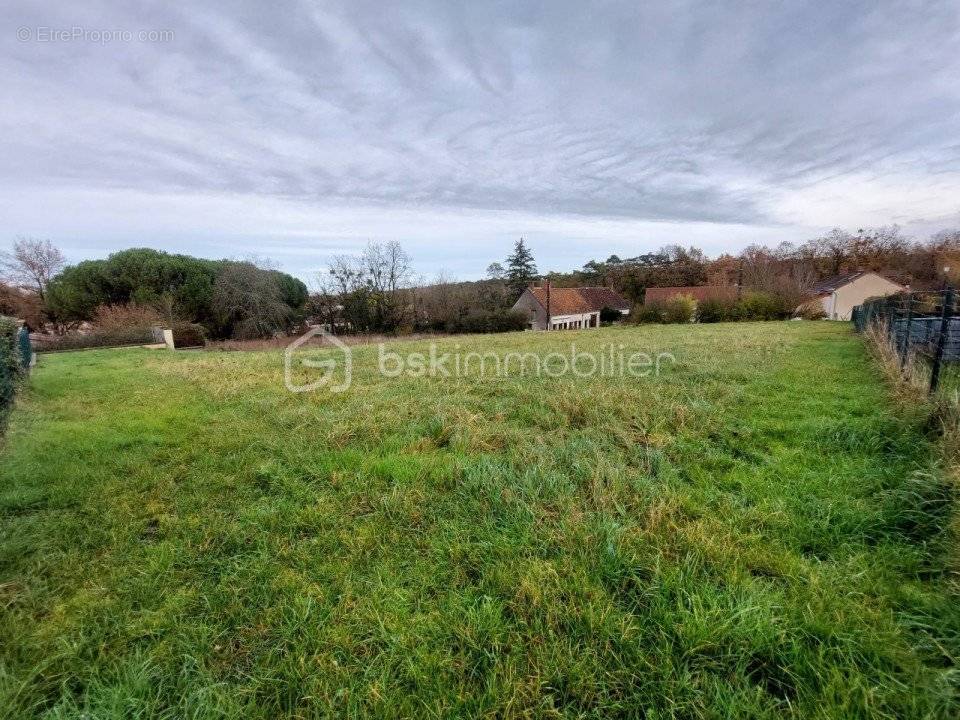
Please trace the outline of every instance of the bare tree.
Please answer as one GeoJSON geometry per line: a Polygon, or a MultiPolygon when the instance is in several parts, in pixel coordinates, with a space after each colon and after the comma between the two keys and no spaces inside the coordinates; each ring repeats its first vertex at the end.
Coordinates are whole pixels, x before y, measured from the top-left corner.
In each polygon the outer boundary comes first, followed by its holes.
{"type": "Polygon", "coordinates": [[[506,276],[506,270],[500,262],[491,262],[486,269],[487,278],[494,280],[503,280],[506,276]]]}
{"type": "Polygon", "coordinates": [[[369,243],[361,256],[363,266],[372,287],[375,291],[382,293],[392,293],[406,286],[411,271],[409,255],[405,252],[399,242],[395,241],[384,243],[369,243]]]}
{"type": "Polygon", "coordinates": [[[365,284],[364,271],[357,256],[345,255],[336,255],[331,259],[328,271],[335,292],[342,294],[353,292],[362,288],[365,284]]]}
{"type": "Polygon", "coordinates": [[[238,262],[233,261],[225,264],[216,279],[213,290],[212,305],[219,323],[226,328],[231,328],[234,337],[244,339],[269,336],[286,328],[291,318],[291,308],[283,301],[280,288],[272,274],[248,262],[238,262]]]}
{"type": "Polygon", "coordinates": [[[828,275],[839,275],[851,257],[851,252],[855,242],[854,236],[839,228],[835,228],[823,236],[807,243],[801,248],[801,252],[809,257],[818,259],[825,264],[821,271],[828,275]]]}
{"type": "Polygon", "coordinates": [[[45,301],[46,290],[52,278],[60,272],[65,265],[65,259],[62,252],[49,241],[26,237],[20,237],[13,243],[13,252],[0,254],[0,267],[4,268],[4,273],[12,283],[36,292],[42,302],[45,301]]]}
{"type": "Polygon", "coordinates": [[[309,315],[322,325],[326,325],[330,333],[335,334],[344,330],[349,331],[350,327],[343,312],[342,294],[336,282],[326,274],[318,273],[315,286],[315,291],[310,294],[307,305],[309,315]]]}
{"type": "Polygon", "coordinates": [[[449,322],[465,313],[463,286],[442,272],[431,283],[419,287],[415,292],[418,317],[418,323],[432,330],[444,329],[449,322]]]}
{"type": "Polygon", "coordinates": [[[329,274],[335,291],[339,294],[345,318],[355,330],[394,330],[408,320],[412,309],[409,289],[411,278],[410,258],[398,241],[385,243],[370,242],[360,255],[339,255],[332,258],[329,268],[329,274]]]}

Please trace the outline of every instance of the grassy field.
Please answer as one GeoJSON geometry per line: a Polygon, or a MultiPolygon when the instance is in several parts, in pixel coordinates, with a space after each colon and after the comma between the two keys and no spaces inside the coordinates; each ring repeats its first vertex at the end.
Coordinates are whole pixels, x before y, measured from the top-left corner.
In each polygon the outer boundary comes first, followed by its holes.
{"type": "MultiPolygon", "coordinates": [[[[604,346],[673,354],[678,362],[649,378],[386,378],[378,374],[376,347],[354,347],[353,387],[346,393],[285,391],[280,353],[170,353],[137,349],[44,355],[12,419],[0,460],[0,717],[405,717],[948,718],[960,714],[960,599],[950,553],[951,495],[926,410],[897,408],[859,340],[845,323],[810,322],[626,328],[447,339],[443,348],[543,352],[604,346]]],[[[393,343],[391,351],[423,350],[423,343],[393,343]]]]}

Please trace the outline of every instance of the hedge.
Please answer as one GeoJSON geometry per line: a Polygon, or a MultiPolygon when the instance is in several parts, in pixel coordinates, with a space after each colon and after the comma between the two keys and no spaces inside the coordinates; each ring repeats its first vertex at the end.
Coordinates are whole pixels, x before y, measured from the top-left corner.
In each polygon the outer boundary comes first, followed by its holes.
{"type": "Polygon", "coordinates": [[[178,322],[171,325],[174,341],[175,348],[182,348],[204,346],[207,334],[204,326],[194,323],[178,322]]]}
{"type": "Polygon", "coordinates": [[[21,359],[21,354],[19,346],[19,323],[12,318],[0,315],[0,432],[4,429],[11,410],[17,385],[26,371],[25,367],[21,359]]]}
{"type": "Polygon", "coordinates": [[[789,318],[793,313],[793,307],[785,302],[784,299],[773,294],[755,291],[747,291],[739,301],[709,298],[696,302],[692,297],[680,295],[672,297],[665,302],[648,303],[635,308],[630,317],[633,323],[685,323],[693,320],[702,323],[737,321],[781,320],[789,318]]]}
{"type": "Polygon", "coordinates": [[[509,310],[490,312],[483,311],[472,313],[456,320],[449,321],[446,325],[446,331],[452,333],[496,333],[523,330],[528,327],[528,321],[526,315],[521,312],[509,310]]]}
{"type": "Polygon", "coordinates": [[[154,342],[153,334],[151,328],[116,328],[108,330],[97,330],[85,333],[76,332],[54,337],[47,337],[37,343],[37,352],[92,348],[150,344],[154,342]]]}

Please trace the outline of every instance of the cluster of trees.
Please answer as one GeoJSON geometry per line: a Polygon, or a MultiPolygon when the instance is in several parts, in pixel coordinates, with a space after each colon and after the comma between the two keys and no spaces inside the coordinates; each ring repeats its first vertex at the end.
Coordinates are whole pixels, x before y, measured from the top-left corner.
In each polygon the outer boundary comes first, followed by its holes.
{"type": "Polygon", "coordinates": [[[522,313],[510,311],[513,305],[525,289],[538,278],[538,271],[531,251],[522,237],[516,242],[512,252],[503,263],[495,262],[487,266],[487,279],[470,282],[454,282],[442,277],[432,284],[418,289],[416,296],[416,314],[419,326],[426,330],[445,332],[500,332],[525,329],[528,318],[522,313]]]}
{"type": "MultiPolygon", "coordinates": [[[[96,324],[104,308],[127,307],[147,308],[166,324],[189,323],[199,325],[210,337],[261,338],[302,325],[309,291],[301,281],[285,273],[247,261],[209,260],[142,248],[117,252],[105,259],[84,261],[67,267],[62,253],[47,241],[20,238],[3,260],[4,275],[7,281],[0,289],[0,301],[11,307],[0,310],[24,318],[33,330],[51,329],[58,334],[64,334],[86,323],[96,324]]],[[[130,317],[142,317],[143,313],[130,313],[130,317]]]]}
{"type": "Polygon", "coordinates": [[[390,333],[401,332],[411,328],[412,278],[411,260],[398,241],[384,243],[370,242],[360,254],[335,256],[331,262],[327,274],[318,278],[319,291],[310,296],[308,308],[312,316],[335,332],[377,332],[390,333]]]}
{"type": "Polygon", "coordinates": [[[579,286],[611,286],[638,303],[642,301],[646,287],[694,286],[707,284],[710,262],[702,251],[694,247],[686,248],[676,245],[668,245],[656,251],[625,259],[612,255],[604,261],[591,260],[584,265],[582,269],[566,275],[552,273],[551,278],[555,284],[579,286]]]}
{"type": "Polygon", "coordinates": [[[310,296],[309,311],[314,320],[339,333],[361,332],[388,333],[424,332],[495,332],[524,329],[527,318],[510,310],[522,290],[537,278],[537,270],[530,250],[521,238],[504,264],[492,263],[486,280],[467,282],[454,281],[442,275],[430,283],[417,282],[412,273],[410,257],[398,242],[370,243],[360,254],[334,256],[326,273],[318,279],[319,290],[310,296]]]}
{"type": "MultiPolygon", "coordinates": [[[[415,281],[409,256],[398,242],[370,243],[360,254],[335,256],[313,295],[300,280],[261,263],[227,260],[209,260],[148,249],[127,250],[67,267],[62,253],[49,242],[20,238],[11,253],[0,255],[0,313],[25,319],[32,329],[51,329],[61,335],[85,323],[104,323],[104,308],[127,307],[148,308],[162,323],[190,322],[214,338],[258,338],[291,331],[309,317],[337,332],[488,332],[523,328],[526,319],[509,310],[526,287],[541,278],[532,253],[521,237],[505,261],[491,263],[483,280],[461,283],[442,277],[429,284],[415,281]]],[[[701,303],[696,312],[702,320],[785,317],[806,299],[812,286],[824,277],[854,270],[872,270],[919,289],[960,282],[960,231],[942,232],[922,242],[906,237],[896,225],[852,233],[837,229],[800,245],[750,246],[737,255],[726,254],[711,260],[699,248],[671,245],[634,257],[590,261],[576,272],[546,274],[556,286],[609,286],[641,305],[648,287],[715,285],[740,285],[744,292],[736,304],[701,303]]],[[[658,321],[684,313],[683,308],[653,308],[635,312],[634,318],[658,321]]]]}
{"type": "Polygon", "coordinates": [[[821,279],[853,270],[876,271],[898,282],[917,288],[939,287],[943,282],[960,282],[960,230],[944,231],[920,242],[905,236],[897,225],[853,232],[838,229],[799,245],[784,243],[774,247],[751,245],[737,255],[725,254],[710,260],[699,248],[670,245],[654,252],[624,259],[614,255],[603,261],[592,260],[573,273],[553,273],[549,276],[555,285],[605,285],[615,288],[636,303],[643,303],[646,287],[713,285],[737,285],[773,297],[784,307],[795,308],[807,297],[811,287],[821,279]]]}

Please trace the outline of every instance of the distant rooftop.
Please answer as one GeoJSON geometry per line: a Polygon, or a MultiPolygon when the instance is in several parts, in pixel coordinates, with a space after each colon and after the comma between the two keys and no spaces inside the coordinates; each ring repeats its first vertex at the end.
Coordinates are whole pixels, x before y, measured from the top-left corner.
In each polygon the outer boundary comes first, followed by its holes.
{"type": "Polygon", "coordinates": [[[822,280],[812,287],[812,293],[815,295],[828,295],[842,287],[866,275],[874,274],[883,277],[882,275],[873,271],[858,271],[856,272],[842,273],[822,280]]]}
{"type": "Polygon", "coordinates": [[[733,285],[705,285],[697,286],[647,287],[643,303],[648,304],[659,302],[665,302],[674,296],[688,296],[699,302],[707,300],[733,301],[737,299],[737,287],[733,285]]]}
{"type": "Polygon", "coordinates": [[[813,286],[812,291],[815,294],[829,294],[849,283],[867,274],[866,270],[854,272],[838,274],[824,279],[813,286]]]}
{"type": "MultiPolygon", "coordinates": [[[[550,291],[550,315],[564,315],[581,314],[600,311],[605,307],[618,310],[630,310],[630,303],[618,293],[610,288],[599,287],[563,288],[552,287],[550,291]]],[[[531,293],[543,307],[547,308],[547,289],[543,287],[530,288],[531,293]]]]}

